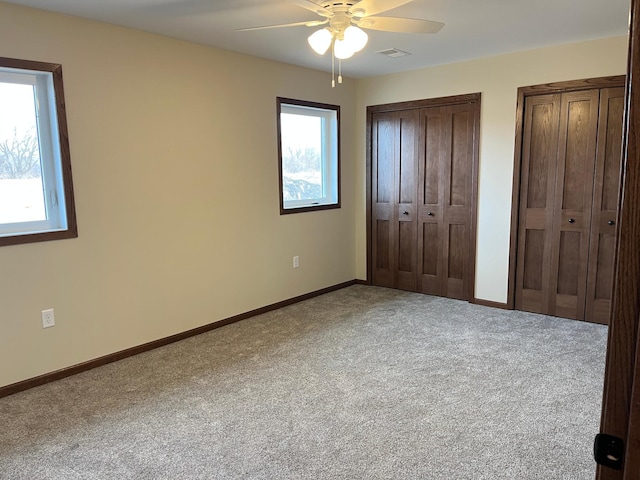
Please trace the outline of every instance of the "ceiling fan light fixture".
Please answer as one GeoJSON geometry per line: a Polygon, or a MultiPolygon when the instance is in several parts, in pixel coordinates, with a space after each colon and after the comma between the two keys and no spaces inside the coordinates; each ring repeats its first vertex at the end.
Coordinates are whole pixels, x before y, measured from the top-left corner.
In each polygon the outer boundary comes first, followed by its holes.
{"type": "Polygon", "coordinates": [[[324,55],[327,51],[331,45],[332,37],[331,33],[328,29],[324,28],[315,32],[308,37],[308,42],[310,46],[314,51],[320,55],[324,55]]]}
{"type": "Polygon", "coordinates": [[[368,41],[368,37],[367,33],[358,27],[353,25],[347,27],[344,33],[344,41],[348,43],[350,47],[354,52],[358,52],[362,50],[366,45],[368,41]]]}
{"type": "Polygon", "coordinates": [[[334,43],[334,52],[335,58],[342,60],[352,57],[355,52],[352,47],[352,46],[346,39],[342,40],[336,39],[334,43]]]}

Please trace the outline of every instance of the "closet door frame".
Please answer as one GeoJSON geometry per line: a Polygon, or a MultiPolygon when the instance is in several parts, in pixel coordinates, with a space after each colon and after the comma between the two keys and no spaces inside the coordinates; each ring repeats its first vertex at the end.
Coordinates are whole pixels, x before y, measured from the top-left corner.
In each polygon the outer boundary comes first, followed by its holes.
{"type": "Polygon", "coordinates": [[[522,155],[524,124],[525,119],[524,115],[525,99],[532,96],[552,94],[558,94],[596,89],[600,89],[625,86],[625,75],[601,77],[596,78],[552,83],[523,87],[519,87],[517,95],[516,128],[515,135],[514,161],[512,195],[509,264],[507,308],[515,309],[516,274],[517,270],[518,236],[520,217],[520,195],[522,171],[522,155]]]}
{"type": "Polygon", "coordinates": [[[470,302],[475,302],[475,276],[476,254],[478,178],[481,98],[481,93],[473,93],[453,96],[369,106],[367,106],[366,132],[366,205],[367,277],[366,284],[372,285],[373,260],[372,251],[372,136],[373,115],[380,113],[387,113],[432,107],[451,106],[476,103],[474,122],[471,183],[470,226],[469,236],[471,243],[467,260],[468,284],[468,297],[470,302]]]}

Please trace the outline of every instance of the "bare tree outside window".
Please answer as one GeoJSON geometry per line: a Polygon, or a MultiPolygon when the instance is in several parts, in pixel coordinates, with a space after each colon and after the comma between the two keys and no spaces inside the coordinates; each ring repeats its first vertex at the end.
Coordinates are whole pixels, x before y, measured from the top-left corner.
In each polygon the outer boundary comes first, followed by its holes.
{"type": "Polygon", "coordinates": [[[41,171],[39,145],[36,134],[35,129],[30,129],[26,132],[20,133],[14,128],[12,137],[0,141],[0,179],[30,179],[41,178],[41,171]]]}
{"type": "Polygon", "coordinates": [[[318,198],[322,196],[322,181],[320,173],[322,168],[321,152],[317,148],[305,147],[294,147],[288,146],[283,153],[283,196],[284,200],[298,200],[306,198],[318,198]]]}

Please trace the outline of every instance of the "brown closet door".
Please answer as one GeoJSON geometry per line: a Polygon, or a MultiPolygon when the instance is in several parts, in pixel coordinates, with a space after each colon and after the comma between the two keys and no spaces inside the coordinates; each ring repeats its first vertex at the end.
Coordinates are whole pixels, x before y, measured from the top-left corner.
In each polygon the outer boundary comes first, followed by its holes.
{"type": "Polygon", "coordinates": [[[593,190],[599,103],[599,89],[562,94],[558,150],[556,166],[555,191],[555,207],[552,248],[550,288],[553,293],[550,299],[549,314],[567,318],[584,319],[586,295],[593,190]]]}
{"type": "Polygon", "coordinates": [[[608,323],[610,313],[614,265],[617,203],[620,181],[620,171],[622,148],[622,131],[624,108],[624,87],[603,89],[600,95],[600,106],[597,153],[591,223],[591,233],[587,289],[586,320],[604,324],[608,323]]]}
{"type": "Polygon", "coordinates": [[[443,255],[442,246],[444,237],[443,230],[443,205],[444,193],[443,188],[444,166],[446,155],[446,147],[445,138],[450,138],[450,118],[443,106],[421,109],[421,146],[419,166],[418,203],[418,262],[419,272],[418,279],[420,292],[427,294],[444,296],[443,255]]]}
{"type": "Polygon", "coordinates": [[[567,93],[526,97],[525,101],[520,206],[516,284],[516,308],[529,311],[576,319],[584,319],[586,298],[594,175],[599,102],[599,89],[567,93]]]}
{"type": "Polygon", "coordinates": [[[396,260],[393,254],[396,247],[396,239],[392,234],[395,215],[394,208],[395,154],[396,142],[395,121],[392,114],[382,113],[373,115],[371,128],[372,184],[372,260],[372,275],[373,283],[379,286],[394,287],[395,278],[396,260]]]}
{"type": "Polygon", "coordinates": [[[397,288],[416,292],[417,286],[417,261],[416,200],[417,195],[416,186],[418,167],[419,137],[419,110],[408,110],[394,113],[397,120],[398,144],[396,170],[397,179],[395,183],[396,187],[395,193],[397,202],[397,221],[395,234],[397,238],[397,288]]]}
{"type": "Polygon", "coordinates": [[[472,240],[471,229],[472,180],[474,145],[474,126],[477,104],[464,104],[452,106],[436,107],[421,109],[420,120],[421,144],[418,185],[418,244],[419,292],[468,300],[470,276],[468,269],[468,257],[472,240]]]}
{"type": "Polygon", "coordinates": [[[558,148],[558,139],[561,95],[549,95],[532,96],[525,99],[522,151],[522,168],[517,257],[516,288],[515,309],[541,313],[549,313],[549,285],[553,232],[556,160],[558,148]]]}
{"type": "Polygon", "coordinates": [[[445,158],[443,176],[440,183],[444,188],[444,212],[443,220],[444,234],[443,245],[444,287],[444,295],[450,298],[469,299],[469,282],[474,280],[469,278],[468,265],[468,257],[471,246],[471,194],[472,190],[471,179],[473,169],[474,115],[477,104],[470,104],[447,107],[447,114],[450,119],[450,134],[445,136],[445,158]]]}
{"type": "Polygon", "coordinates": [[[419,130],[419,110],[408,110],[400,112],[374,114],[372,124],[372,195],[373,203],[372,214],[373,240],[372,244],[373,266],[373,283],[377,285],[416,291],[417,279],[416,189],[419,130]]]}

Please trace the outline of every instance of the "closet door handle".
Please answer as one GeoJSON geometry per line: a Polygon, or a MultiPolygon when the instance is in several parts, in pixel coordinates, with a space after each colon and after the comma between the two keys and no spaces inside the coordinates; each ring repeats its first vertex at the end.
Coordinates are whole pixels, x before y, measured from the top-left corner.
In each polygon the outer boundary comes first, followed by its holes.
{"type": "Polygon", "coordinates": [[[431,212],[427,212],[427,215],[429,216],[433,216],[435,215],[431,212]]]}
{"type": "Polygon", "coordinates": [[[407,211],[403,211],[403,215],[409,215],[409,212],[407,211]]]}
{"type": "Polygon", "coordinates": [[[571,224],[575,223],[575,219],[571,218],[567,221],[571,224]]]}
{"type": "Polygon", "coordinates": [[[615,223],[613,220],[612,220],[610,220],[606,223],[609,223],[607,224],[611,226],[616,224],[615,223]]]}

